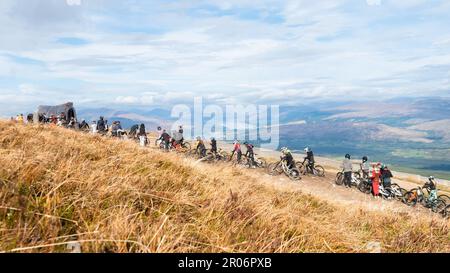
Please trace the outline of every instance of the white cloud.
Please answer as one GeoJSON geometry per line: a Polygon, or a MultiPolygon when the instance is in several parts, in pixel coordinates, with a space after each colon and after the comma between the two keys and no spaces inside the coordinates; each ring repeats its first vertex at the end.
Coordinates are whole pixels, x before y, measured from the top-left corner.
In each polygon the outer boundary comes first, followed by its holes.
{"type": "Polygon", "coordinates": [[[90,100],[137,105],[167,104],[192,98],[198,95],[221,101],[253,101],[258,100],[295,103],[304,99],[327,98],[332,99],[365,97],[389,90],[389,94],[404,95],[443,92],[448,85],[448,77],[441,80],[435,80],[450,63],[449,34],[446,27],[449,20],[435,15],[446,15],[450,8],[449,4],[414,0],[410,1],[368,0],[356,6],[348,0],[300,1],[210,1],[188,2],[145,1],[126,4],[120,1],[82,1],[80,5],[68,6],[64,1],[48,0],[35,0],[39,5],[22,0],[5,0],[0,2],[0,35],[7,37],[0,46],[0,87],[32,96],[52,94],[52,98],[90,100]],[[60,37],[76,37],[90,41],[86,44],[74,46],[56,43],[60,37]],[[33,66],[6,56],[15,56],[41,61],[43,66],[33,66]],[[427,20],[416,19],[432,14],[427,20]],[[418,80],[421,73],[428,75],[418,80]],[[274,16],[275,24],[268,19],[274,16]]]}

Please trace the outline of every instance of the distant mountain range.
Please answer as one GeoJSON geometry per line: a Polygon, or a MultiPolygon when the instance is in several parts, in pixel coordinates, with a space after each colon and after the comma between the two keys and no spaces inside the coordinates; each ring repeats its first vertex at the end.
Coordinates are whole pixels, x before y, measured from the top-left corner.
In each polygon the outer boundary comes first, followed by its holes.
{"type": "MultiPolygon", "coordinates": [[[[437,173],[446,178],[450,178],[450,116],[448,112],[450,108],[450,98],[400,98],[389,101],[343,102],[320,102],[294,106],[280,106],[280,146],[287,146],[294,150],[302,151],[304,147],[308,146],[314,149],[317,154],[333,157],[341,157],[346,153],[350,153],[356,157],[367,155],[374,160],[405,167],[417,170],[422,174],[437,173]]],[[[121,109],[101,108],[78,108],[78,116],[89,120],[97,120],[99,116],[103,116],[109,120],[120,120],[125,128],[136,124],[144,123],[151,130],[155,130],[159,125],[167,129],[176,120],[170,117],[171,111],[168,107],[157,107],[150,109],[130,107],[121,109]]]]}

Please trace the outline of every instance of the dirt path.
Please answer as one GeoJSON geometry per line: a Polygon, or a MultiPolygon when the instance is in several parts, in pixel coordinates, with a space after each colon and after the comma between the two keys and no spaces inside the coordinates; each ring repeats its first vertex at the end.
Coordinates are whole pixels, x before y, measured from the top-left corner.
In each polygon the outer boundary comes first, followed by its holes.
{"type": "MultiPolygon", "coordinates": [[[[303,176],[301,181],[293,181],[283,175],[275,176],[271,176],[261,169],[250,169],[242,168],[244,175],[250,177],[259,182],[265,185],[273,186],[277,188],[289,191],[299,191],[308,194],[337,206],[352,210],[377,211],[379,212],[388,211],[401,214],[407,214],[413,217],[426,217],[440,221],[445,221],[438,215],[420,206],[414,207],[409,207],[399,201],[391,200],[384,200],[380,198],[375,198],[370,195],[364,194],[356,189],[347,189],[342,186],[337,186],[334,181],[338,168],[335,163],[327,159],[319,159],[318,163],[324,165],[327,171],[324,178],[308,176],[303,176]]],[[[210,172],[210,168],[219,168],[230,165],[226,163],[222,163],[214,165],[203,163],[193,164],[190,162],[190,165],[203,172],[210,172]]],[[[268,151],[258,151],[256,153],[270,161],[275,161],[279,153],[268,151]]],[[[400,179],[394,179],[394,182],[407,189],[417,188],[417,184],[400,179]]],[[[223,143],[220,147],[228,151],[231,150],[231,145],[223,143]]],[[[187,161],[193,161],[188,159],[187,161]]]]}

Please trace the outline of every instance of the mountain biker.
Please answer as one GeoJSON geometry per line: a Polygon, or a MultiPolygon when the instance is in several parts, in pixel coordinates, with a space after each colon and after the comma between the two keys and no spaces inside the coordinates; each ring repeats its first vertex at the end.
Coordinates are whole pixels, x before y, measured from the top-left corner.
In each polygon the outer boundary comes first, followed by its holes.
{"type": "Polygon", "coordinates": [[[210,144],[211,146],[211,152],[214,154],[218,153],[217,152],[217,142],[215,138],[213,137],[212,136],[210,144]]]}
{"type": "Polygon", "coordinates": [[[79,129],[82,130],[88,130],[90,129],[89,125],[84,118],[81,123],[79,125],[79,129]]]}
{"type": "Polygon", "coordinates": [[[369,176],[370,169],[370,165],[368,161],[368,157],[366,156],[365,155],[362,159],[362,164],[361,162],[360,166],[362,173],[363,178],[367,179],[369,176]]]}
{"type": "Polygon", "coordinates": [[[184,130],[182,125],[180,125],[179,128],[178,132],[180,136],[180,140],[177,142],[181,145],[183,145],[184,139],[184,130]]]}
{"type": "Polygon", "coordinates": [[[235,140],[232,153],[230,159],[231,160],[236,152],[237,158],[238,163],[240,163],[242,156],[242,152],[240,142],[237,140],[235,140]]]}
{"type": "Polygon", "coordinates": [[[103,116],[101,116],[97,123],[97,128],[96,128],[98,132],[102,133],[106,131],[106,126],[105,121],[103,116]]]}
{"type": "Polygon", "coordinates": [[[27,115],[27,123],[31,124],[32,122],[33,124],[34,115],[30,113],[30,114],[27,115]]]}
{"type": "Polygon", "coordinates": [[[115,120],[112,124],[111,129],[111,133],[113,137],[118,137],[118,130],[120,129],[119,126],[120,126],[118,122],[116,121],[115,120]]]}
{"type": "MultiPolygon", "coordinates": [[[[139,137],[140,145],[141,147],[145,147],[148,143],[147,135],[145,126],[142,122],[142,125],[141,123],[138,130],[135,134],[137,134],[138,139],[139,137]]],[[[134,138],[134,135],[133,136],[134,138]]]]}
{"type": "Polygon", "coordinates": [[[391,178],[393,177],[392,173],[386,165],[382,165],[380,170],[381,180],[385,189],[390,189],[391,187],[391,178]]]}
{"type": "Polygon", "coordinates": [[[423,188],[428,189],[430,192],[428,199],[428,203],[430,203],[434,202],[437,198],[437,183],[434,176],[430,176],[429,179],[429,181],[424,184],[423,188]]]}
{"type": "Polygon", "coordinates": [[[344,184],[346,188],[351,188],[352,174],[353,170],[353,166],[351,160],[351,155],[346,153],[345,158],[342,163],[341,166],[343,170],[344,176],[344,184]]]}
{"type": "Polygon", "coordinates": [[[206,156],[206,148],[204,143],[202,139],[200,138],[202,137],[197,137],[197,140],[195,148],[196,151],[202,158],[206,156]]]}
{"type": "Polygon", "coordinates": [[[161,135],[159,139],[157,140],[161,140],[163,142],[165,150],[168,151],[169,149],[169,145],[171,137],[167,132],[166,130],[163,130],[161,135]]]}
{"type": "Polygon", "coordinates": [[[134,139],[137,137],[139,128],[140,126],[137,124],[133,125],[130,129],[129,136],[134,139]]]}
{"type": "Polygon", "coordinates": [[[295,161],[290,150],[286,147],[284,147],[281,149],[282,155],[281,160],[286,162],[286,164],[289,169],[293,169],[296,168],[295,163],[295,161]]]}
{"type": "Polygon", "coordinates": [[[254,145],[251,144],[247,142],[244,143],[244,144],[246,147],[246,152],[245,156],[250,160],[251,167],[255,166],[254,150],[254,145]]]}
{"type": "Polygon", "coordinates": [[[304,165],[307,160],[308,162],[306,166],[306,171],[312,173],[313,175],[314,171],[314,167],[315,163],[314,154],[312,150],[308,147],[307,147],[303,150],[306,152],[306,156],[304,159],[303,163],[304,165]]]}

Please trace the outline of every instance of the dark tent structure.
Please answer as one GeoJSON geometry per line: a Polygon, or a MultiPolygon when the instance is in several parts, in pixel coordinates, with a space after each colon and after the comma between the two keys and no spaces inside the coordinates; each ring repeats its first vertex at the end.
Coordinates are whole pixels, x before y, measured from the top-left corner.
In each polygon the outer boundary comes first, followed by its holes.
{"type": "Polygon", "coordinates": [[[53,106],[39,106],[36,113],[35,117],[35,121],[39,121],[39,117],[43,116],[44,115],[48,117],[52,116],[53,115],[58,116],[62,113],[64,113],[66,117],[67,120],[70,120],[72,117],[76,119],[77,118],[75,109],[72,102],[69,102],[64,104],[53,106]]]}

